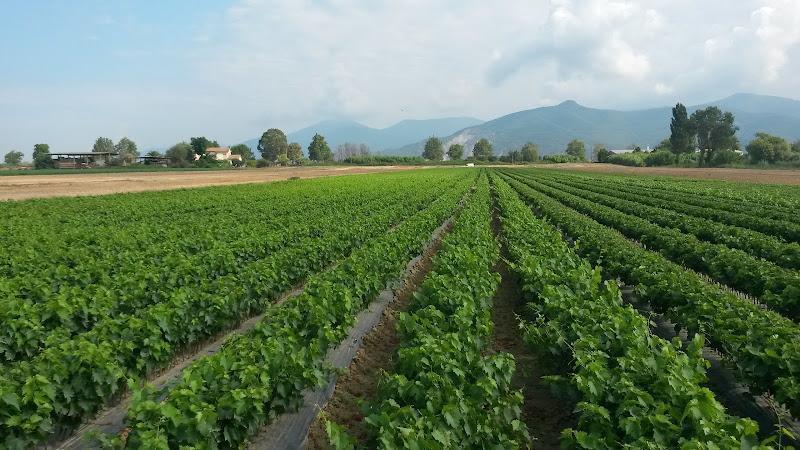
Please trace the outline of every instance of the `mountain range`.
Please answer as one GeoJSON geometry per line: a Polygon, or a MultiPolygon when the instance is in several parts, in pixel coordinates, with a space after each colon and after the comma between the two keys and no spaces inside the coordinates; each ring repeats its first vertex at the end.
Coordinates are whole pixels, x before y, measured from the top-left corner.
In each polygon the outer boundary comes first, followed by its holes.
{"type": "MultiPolygon", "coordinates": [[[[419,120],[405,120],[384,129],[372,128],[354,121],[344,120],[334,120],[324,121],[303,129],[287,134],[288,142],[299,142],[303,148],[307,148],[314,134],[318,133],[324,136],[331,149],[335,151],[338,146],[347,142],[361,144],[367,144],[373,152],[390,153],[386,150],[398,148],[427,138],[431,136],[445,136],[465,128],[481,124],[481,120],[469,117],[452,117],[439,119],[419,120]]],[[[245,142],[251,149],[256,150],[259,139],[255,138],[245,142]]]]}
{"type": "MultiPolygon", "coordinates": [[[[305,149],[316,132],[323,135],[333,150],[339,145],[347,142],[368,144],[373,152],[391,155],[420,155],[426,139],[431,136],[440,136],[446,147],[453,143],[465,144],[467,156],[478,139],[485,138],[493,143],[495,154],[501,154],[521,146],[529,141],[538,144],[541,154],[561,153],[571,139],[581,139],[590,148],[596,143],[605,145],[608,149],[621,149],[634,145],[654,147],[669,135],[669,124],[671,116],[671,106],[629,111],[591,108],[571,100],[555,105],[516,112],[485,122],[471,117],[458,117],[424,120],[404,120],[388,128],[378,129],[348,120],[325,121],[289,134],[289,142],[299,142],[305,149]]],[[[743,146],[753,138],[757,132],[762,131],[792,140],[800,139],[800,101],[781,97],[739,93],[717,101],[687,107],[689,113],[708,106],[715,106],[735,114],[735,122],[739,129],[737,134],[743,146]]],[[[255,150],[258,142],[257,138],[244,142],[255,150]]]]}
{"type": "MultiPolygon", "coordinates": [[[[623,149],[633,144],[654,147],[670,134],[671,107],[665,107],[631,111],[623,111],[589,108],[570,100],[557,105],[517,112],[474,126],[467,127],[443,138],[446,147],[455,142],[464,144],[468,155],[474,143],[482,137],[492,141],[496,155],[520,147],[529,141],[539,145],[541,154],[562,153],[571,139],[581,139],[590,149],[596,142],[610,149],[623,149]]],[[[700,105],[687,106],[689,113],[708,106],[715,106],[735,114],[735,123],[739,128],[737,134],[743,146],[747,144],[760,130],[792,140],[800,139],[800,101],[779,97],[750,94],[736,94],[720,100],[700,105]]],[[[421,140],[386,153],[401,155],[420,155],[425,142],[421,140]]]]}

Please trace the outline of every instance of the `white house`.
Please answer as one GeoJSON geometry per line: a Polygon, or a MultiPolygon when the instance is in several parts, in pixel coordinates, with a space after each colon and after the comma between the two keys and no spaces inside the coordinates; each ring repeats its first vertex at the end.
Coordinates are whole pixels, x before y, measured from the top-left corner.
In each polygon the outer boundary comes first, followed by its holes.
{"type": "MultiPolygon", "coordinates": [[[[206,154],[213,155],[216,160],[221,161],[242,161],[242,156],[237,154],[232,154],[229,147],[211,147],[206,149],[206,154]]],[[[200,155],[195,155],[195,160],[199,159],[200,155]]]]}

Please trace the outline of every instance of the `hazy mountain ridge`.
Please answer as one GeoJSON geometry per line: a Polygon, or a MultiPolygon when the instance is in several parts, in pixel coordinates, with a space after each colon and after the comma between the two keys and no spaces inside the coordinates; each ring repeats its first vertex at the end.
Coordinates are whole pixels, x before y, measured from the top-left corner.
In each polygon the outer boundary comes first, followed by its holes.
{"type": "MultiPolygon", "coordinates": [[[[520,146],[529,141],[537,143],[542,154],[561,153],[569,141],[576,138],[585,142],[588,149],[595,143],[604,144],[608,149],[625,148],[632,144],[653,147],[669,135],[669,123],[671,116],[671,107],[664,107],[631,111],[621,111],[586,107],[570,100],[554,106],[544,107],[512,113],[476,126],[467,127],[444,138],[445,144],[458,143],[464,144],[469,155],[472,146],[479,138],[486,138],[494,144],[495,153],[500,154],[520,146]]],[[[739,130],[737,135],[744,146],[757,132],[763,131],[793,140],[800,139],[800,101],[779,97],[750,94],[736,94],[720,100],[688,107],[689,112],[712,105],[734,113],[739,130]]],[[[419,155],[424,144],[422,140],[384,153],[400,155],[419,155]]]]}
{"type": "MultiPolygon", "coordinates": [[[[400,147],[415,142],[423,140],[431,136],[446,136],[464,128],[484,123],[480,119],[468,117],[450,117],[446,118],[421,120],[404,120],[384,129],[372,128],[354,121],[344,120],[331,120],[320,122],[316,124],[288,134],[288,142],[298,142],[306,149],[315,133],[319,133],[325,137],[327,142],[334,151],[337,146],[346,142],[367,144],[373,152],[379,152],[388,153],[384,150],[400,147]]],[[[255,138],[244,142],[255,151],[257,147],[259,138],[255,138]]]]}

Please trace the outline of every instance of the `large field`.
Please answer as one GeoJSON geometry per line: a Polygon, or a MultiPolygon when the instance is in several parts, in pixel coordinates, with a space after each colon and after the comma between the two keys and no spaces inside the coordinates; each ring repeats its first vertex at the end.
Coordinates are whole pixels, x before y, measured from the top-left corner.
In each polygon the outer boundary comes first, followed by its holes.
{"type": "Polygon", "coordinates": [[[309,178],[324,176],[406,170],[412,167],[395,166],[351,167],[333,166],[329,167],[303,167],[268,169],[176,171],[128,172],[88,173],[62,173],[51,175],[8,175],[0,177],[0,200],[15,200],[61,196],[80,196],[186,188],[276,181],[285,180],[292,177],[309,178]]]}
{"type": "Polygon", "coordinates": [[[90,197],[0,202],[0,296],[0,448],[216,448],[666,448],[773,448],[794,443],[800,399],[800,187],[519,168],[447,168],[90,197]]]}
{"type": "Polygon", "coordinates": [[[669,167],[630,167],[612,164],[568,163],[566,164],[555,164],[543,167],[547,168],[564,169],[589,172],[617,174],[676,177],[698,179],[777,184],[800,185],[800,169],[765,169],[743,168],[691,168],[669,167]]]}

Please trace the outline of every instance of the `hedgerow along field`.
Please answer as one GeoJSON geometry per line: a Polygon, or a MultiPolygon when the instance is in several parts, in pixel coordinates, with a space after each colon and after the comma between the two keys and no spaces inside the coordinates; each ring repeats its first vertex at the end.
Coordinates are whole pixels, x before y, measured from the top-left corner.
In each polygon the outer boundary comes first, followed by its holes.
{"type": "MultiPolygon", "coordinates": [[[[175,191],[0,203],[0,228],[5,238],[0,257],[0,448],[56,447],[84,432],[83,424],[106,421],[108,408],[122,408],[118,431],[80,441],[119,448],[255,448],[270,423],[304,405],[304,393],[324,386],[339,374],[327,361],[331,351],[343,345],[377,296],[407,275],[407,264],[428,251],[412,298],[398,307],[391,329],[397,339],[381,349],[389,358],[348,414],[318,413],[329,446],[337,448],[536,448],[552,434],[566,448],[778,448],[792,442],[793,423],[800,414],[800,193],[796,188],[524,169],[453,168],[175,191]],[[545,380],[570,416],[562,428],[543,430],[536,418],[538,396],[529,389],[519,353],[497,350],[496,297],[503,275],[515,284],[515,339],[549,371],[545,380]],[[716,352],[737,383],[735,397],[777,410],[772,424],[733,403],[709,370],[708,351],[716,352]],[[158,390],[147,382],[178,363],[186,367],[158,390]],[[207,342],[226,336],[223,346],[212,353],[205,352],[207,342]],[[670,323],[678,336],[665,336],[656,323],[670,323]],[[249,318],[255,326],[236,329],[249,318]]],[[[371,357],[369,347],[352,364],[371,357]]]]}

